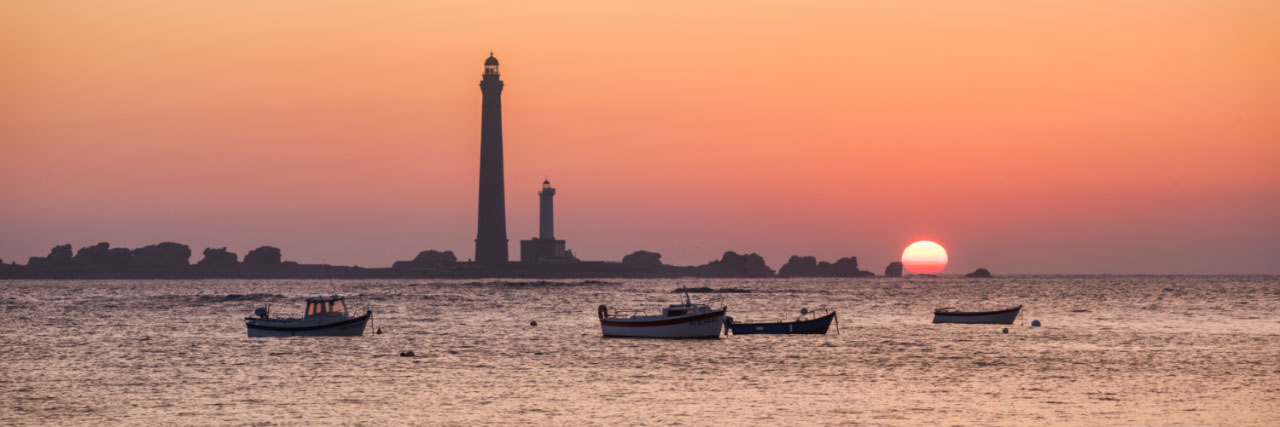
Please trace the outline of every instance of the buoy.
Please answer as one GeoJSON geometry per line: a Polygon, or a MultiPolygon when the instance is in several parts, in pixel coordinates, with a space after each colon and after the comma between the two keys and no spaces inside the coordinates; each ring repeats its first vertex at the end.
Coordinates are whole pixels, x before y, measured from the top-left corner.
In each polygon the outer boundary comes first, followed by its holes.
{"type": "Polygon", "coordinates": [[[375,334],[381,334],[383,333],[380,327],[378,329],[377,327],[375,334]]]}
{"type": "Polygon", "coordinates": [[[1031,324],[1032,327],[1039,327],[1041,326],[1041,322],[1038,320],[1033,320],[1031,324]]]}
{"type": "Polygon", "coordinates": [[[1007,334],[1008,332],[1008,328],[1003,328],[1002,331],[1002,333],[1007,334]]]}
{"type": "Polygon", "coordinates": [[[399,354],[402,357],[414,357],[415,353],[411,350],[407,351],[404,351],[399,354]]]}
{"type": "Polygon", "coordinates": [[[801,314],[804,315],[808,314],[808,312],[809,312],[807,308],[802,308],[801,310],[801,314]]]}
{"type": "Polygon", "coordinates": [[[530,322],[530,326],[537,326],[538,324],[536,320],[534,320],[530,322]]]}

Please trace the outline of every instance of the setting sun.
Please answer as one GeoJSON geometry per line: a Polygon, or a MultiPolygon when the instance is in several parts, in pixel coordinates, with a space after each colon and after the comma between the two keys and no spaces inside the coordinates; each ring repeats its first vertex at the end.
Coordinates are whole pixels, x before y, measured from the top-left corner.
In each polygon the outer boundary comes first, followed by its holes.
{"type": "Polygon", "coordinates": [[[948,262],[948,256],[945,249],[940,245],[931,241],[923,240],[912,243],[903,251],[902,258],[903,266],[912,273],[921,274],[934,274],[942,271],[946,266],[948,262]]]}

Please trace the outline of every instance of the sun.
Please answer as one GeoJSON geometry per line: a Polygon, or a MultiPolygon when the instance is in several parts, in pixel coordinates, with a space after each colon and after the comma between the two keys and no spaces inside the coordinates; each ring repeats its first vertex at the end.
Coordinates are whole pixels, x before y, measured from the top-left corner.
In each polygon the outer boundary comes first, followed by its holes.
{"type": "Polygon", "coordinates": [[[948,256],[945,249],[940,245],[934,242],[926,240],[922,240],[913,243],[906,247],[903,252],[901,261],[906,269],[913,273],[920,274],[934,274],[942,271],[946,266],[948,262],[948,256]]]}

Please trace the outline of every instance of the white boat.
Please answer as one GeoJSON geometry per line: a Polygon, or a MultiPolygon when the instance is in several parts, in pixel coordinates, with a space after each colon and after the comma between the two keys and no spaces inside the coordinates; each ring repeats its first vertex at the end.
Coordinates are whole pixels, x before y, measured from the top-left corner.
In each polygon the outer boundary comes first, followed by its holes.
{"type": "Polygon", "coordinates": [[[687,294],[685,303],[667,306],[659,315],[642,315],[633,312],[630,316],[610,316],[608,309],[605,305],[598,306],[598,314],[601,322],[602,332],[605,337],[664,338],[719,338],[723,327],[727,308],[714,309],[704,304],[691,304],[687,294]]]}
{"type": "Polygon", "coordinates": [[[979,312],[967,312],[957,311],[953,309],[935,309],[933,323],[954,323],[977,324],[1012,324],[1017,317],[1022,306],[1020,305],[1015,307],[993,311],[979,312]]]}
{"type": "Polygon", "coordinates": [[[358,317],[348,316],[343,296],[332,295],[327,297],[318,297],[308,298],[305,316],[301,318],[271,318],[269,308],[261,307],[255,310],[255,316],[245,317],[247,329],[248,337],[332,336],[362,336],[366,325],[372,314],[371,310],[358,317]]]}

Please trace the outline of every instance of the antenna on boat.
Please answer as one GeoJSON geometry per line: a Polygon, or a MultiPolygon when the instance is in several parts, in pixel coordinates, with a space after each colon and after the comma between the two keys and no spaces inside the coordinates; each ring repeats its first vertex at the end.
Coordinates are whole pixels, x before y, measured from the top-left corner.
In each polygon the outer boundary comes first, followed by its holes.
{"type": "Polygon", "coordinates": [[[687,283],[683,288],[686,298],[685,306],[690,306],[692,305],[687,286],[687,283]]]}
{"type": "Polygon", "coordinates": [[[331,295],[336,295],[336,286],[335,286],[330,273],[329,265],[326,260],[322,257],[322,262],[324,266],[326,277],[330,283],[331,287],[331,295]]]}

